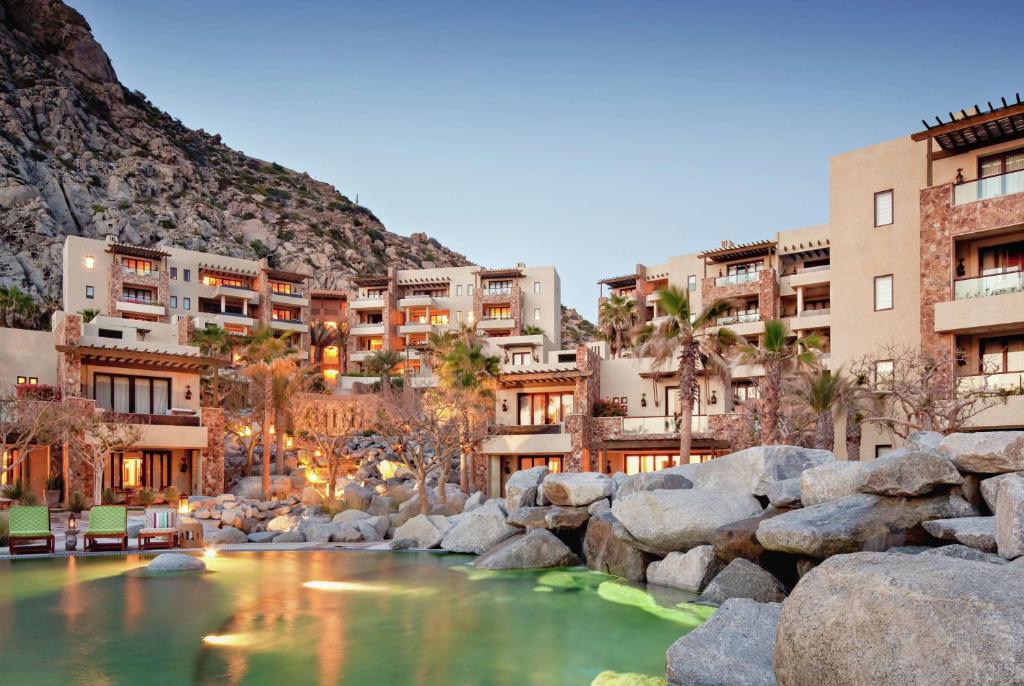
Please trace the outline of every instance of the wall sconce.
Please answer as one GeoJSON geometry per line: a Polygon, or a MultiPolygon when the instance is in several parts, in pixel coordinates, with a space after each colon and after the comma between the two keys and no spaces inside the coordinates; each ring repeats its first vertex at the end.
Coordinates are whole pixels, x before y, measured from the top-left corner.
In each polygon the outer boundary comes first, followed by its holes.
{"type": "Polygon", "coordinates": [[[640,402],[641,407],[647,407],[647,404],[646,393],[642,393],[641,399],[640,402]]]}
{"type": "Polygon", "coordinates": [[[190,514],[189,507],[189,503],[188,496],[182,493],[179,497],[177,505],[177,511],[179,514],[186,515],[190,514]]]}
{"type": "Polygon", "coordinates": [[[187,384],[185,394],[185,399],[187,400],[191,400],[192,396],[191,386],[187,384]]]}
{"type": "Polygon", "coordinates": [[[717,392],[714,390],[712,390],[709,400],[709,404],[712,405],[716,405],[718,401],[717,396],[717,392]]]}
{"type": "Polygon", "coordinates": [[[503,413],[507,413],[508,411],[507,399],[503,399],[501,405],[501,409],[503,413]]]}
{"type": "Polygon", "coordinates": [[[88,255],[84,258],[83,262],[86,269],[93,269],[95,266],[95,259],[92,255],[88,255]]]}

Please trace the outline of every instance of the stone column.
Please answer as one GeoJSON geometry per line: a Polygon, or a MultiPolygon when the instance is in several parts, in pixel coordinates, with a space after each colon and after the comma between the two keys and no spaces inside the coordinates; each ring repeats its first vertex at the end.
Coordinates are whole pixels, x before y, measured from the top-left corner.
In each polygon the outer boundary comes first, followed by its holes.
{"type": "MultiPolygon", "coordinates": [[[[57,382],[60,389],[62,398],[80,397],[82,393],[81,362],[78,353],[70,352],[57,352],[57,382]]],[[[80,315],[74,314],[66,314],[54,330],[56,345],[77,346],[80,342],[82,331],[82,319],[80,315]]]]}
{"type": "Polygon", "coordinates": [[[797,316],[802,315],[804,308],[804,287],[799,285],[796,289],[797,299],[797,316]]]}
{"type": "Polygon", "coordinates": [[[201,424],[207,428],[208,434],[208,439],[206,448],[200,451],[201,476],[200,489],[200,495],[218,495],[224,491],[224,454],[225,418],[223,408],[205,407],[201,410],[201,424]]]}

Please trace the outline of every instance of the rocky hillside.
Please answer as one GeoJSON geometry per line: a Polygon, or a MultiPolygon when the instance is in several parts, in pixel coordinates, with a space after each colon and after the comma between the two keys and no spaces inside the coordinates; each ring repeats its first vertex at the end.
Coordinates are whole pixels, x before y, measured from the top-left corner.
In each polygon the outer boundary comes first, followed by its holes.
{"type": "Polygon", "coordinates": [[[561,311],[562,343],[563,348],[572,347],[581,342],[592,340],[597,336],[597,330],[594,324],[580,315],[574,308],[570,308],[563,305],[561,311]]]}
{"type": "Polygon", "coordinates": [[[156,243],[246,258],[268,257],[279,268],[311,270],[316,286],[338,287],[347,275],[383,271],[389,263],[411,269],[431,262],[439,266],[470,264],[466,258],[420,232],[404,237],[388,231],[370,210],[355,203],[332,186],[277,164],[253,158],[224,145],[219,135],[191,129],[150,103],[142,93],[125,89],[82,15],[58,0],[0,0],[0,283],[17,285],[51,307],[60,292],[61,245],[66,235],[100,237],[111,234],[126,242],[143,245],[156,243]]]}

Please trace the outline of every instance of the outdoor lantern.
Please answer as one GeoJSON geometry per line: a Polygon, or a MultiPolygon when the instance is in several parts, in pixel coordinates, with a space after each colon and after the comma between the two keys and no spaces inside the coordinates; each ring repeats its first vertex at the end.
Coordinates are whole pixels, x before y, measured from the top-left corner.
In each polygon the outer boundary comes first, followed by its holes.
{"type": "Polygon", "coordinates": [[[709,404],[713,405],[717,404],[718,400],[717,398],[717,394],[715,390],[712,390],[711,396],[710,396],[709,400],[709,404]]]}
{"type": "Polygon", "coordinates": [[[180,494],[178,499],[177,510],[179,514],[189,514],[189,503],[188,496],[184,494],[180,494]]]}
{"type": "Polygon", "coordinates": [[[641,402],[640,400],[641,407],[646,407],[647,405],[646,393],[642,393],[641,402]]]}
{"type": "Polygon", "coordinates": [[[189,401],[192,397],[192,393],[190,385],[187,385],[186,388],[185,395],[185,399],[189,401]]]}
{"type": "Polygon", "coordinates": [[[67,530],[74,531],[77,527],[77,520],[76,515],[73,511],[69,515],[68,521],[67,530]]]}
{"type": "Polygon", "coordinates": [[[507,400],[503,398],[501,408],[503,413],[507,413],[508,409],[507,400]]]}
{"type": "Polygon", "coordinates": [[[95,259],[92,255],[87,255],[84,259],[84,264],[85,268],[89,269],[93,269],[95,265],[95,259]]]}

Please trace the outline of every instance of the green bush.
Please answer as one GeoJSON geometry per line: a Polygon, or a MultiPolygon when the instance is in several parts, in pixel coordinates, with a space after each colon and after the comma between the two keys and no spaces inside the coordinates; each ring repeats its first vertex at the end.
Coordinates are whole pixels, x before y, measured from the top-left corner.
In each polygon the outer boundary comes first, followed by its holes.
{"type": "Polygon", "coordinates": [[[63,477],[58,473],[51,473],[46,476],[44,480],[44,488],[49,491],[56,490],[63,490],[63,477]]]}
{"type": "Polygon", "coordinates": [[[85,509],[87,502],[83,493],[76,491],[71,494],[67,505],[69,510],[74,513],[79,514],[85,509]]]}
{"type": "Polygon", "coordinates": [[[0,488],[0,496],[16,502],[20,503],[22,498],[25,494],[26,490],[23,483],[20,479],[17,479],[11,483],[0,488]]]}
{"type": "Polygon", "coordinates": [[[26,490],[22,496],[19,501],[20,504],[26,506],[33,506],[39,504],[39,496],[35,493],[31,491],[26,490]]]}
{"type": "Polygon", "coordinates": [[[165,490],[164,495],[164,499],[167,504],[172,506],[176,506],[180,495],[179,490],[174,486],[170,486],[165,490]]]}
{"type": "Polygon", "coordinates": [[[116,495],[112,488],[104,488],[101,494],[101,504],[106,505],[115,504],[117,501],[116,495]]]}
{"type": "Polygon", "coordinates": [[[142,488],[136,495],[136,501],[141,505],[145,507],[149,507],[155,502],[156,498],[154,491],[150,488],[142,488]]]}

